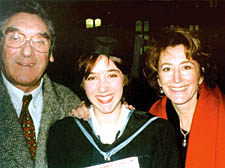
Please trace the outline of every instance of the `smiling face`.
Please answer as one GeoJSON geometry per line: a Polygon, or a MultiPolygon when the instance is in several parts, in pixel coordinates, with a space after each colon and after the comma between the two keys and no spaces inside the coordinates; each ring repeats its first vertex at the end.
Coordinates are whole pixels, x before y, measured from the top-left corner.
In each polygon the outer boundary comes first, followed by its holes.
{"type": "Polygon", "coordinates": [[[199,84],[201,84],[203,80],[203,77],[200,77],[200,67],[198,63],[194,60],[190,59],[187,59],[185,53],[185,49],[183,45],[178,45],[174,47],[167,47],[165,51],[161,53],[159,61],[158,75],[159,77],[158,82],[160,86],[161,87],[162,87],[165,94],[172,102],[175,105],[182,105],[188,103],[192,103],[197,101],[197,96],[198,88],[199,84]]]}
{"type": "Polygon", "coordinates": [[[124,77],[122,73],[112,61],[105,56],[104,55],[100,55],[95,65],[92,69],[87,79],[83,79],[83,86],[85,90],[86,94],[88,98],[92,104],[96,113],[101,113],[108,114],[121,109],[121,99],[123,92],[123,85],[124,77]]]}
{"type": "MultiPolygon", "coordinates": [[[[48,64],[49,60],[52,62],[54,61],[53,56],[48,53],[41,53],[35,50],[31,45],[30,40],[27,40],[23,46],[19,48],[11,48],[6,46],[3,41],[2,64],[2,70],[7,79],[16,87],[24,91],[25,92],[29,92],[39,86],[41,78],[48,64]]],[[[42,35],[47,34],[50,36],[49,30],[46,25],[44,21],[38,16],[33,14],[25,13],[17,13],[10,18],[4,27],[3,33],[14,31],[24,34],[28,39],[36,35],[42,35]]]]}

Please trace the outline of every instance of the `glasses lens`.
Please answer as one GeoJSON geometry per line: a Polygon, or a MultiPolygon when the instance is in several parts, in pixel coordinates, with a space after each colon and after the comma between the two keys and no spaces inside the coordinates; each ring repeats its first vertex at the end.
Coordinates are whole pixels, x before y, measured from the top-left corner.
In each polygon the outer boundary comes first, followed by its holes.
{"type": "Polygon", "coordinates": [[[10,32],[6,34],[5,37],[5,42],[7,46],[13,48],[17,48],[21,47],[21,46],[23,43],[25,38],[24,35],[17,32],[10,32]]]}
{"type": "MultiPolygon", "coordinates": [[[[5,35],[5,43],[7,47],[14,48],[19,48],[23,46],[25,42],[26,38],[22,33],[16,32],[10,32],[5,35]]],[[[48,38],[38,35],[36,35],[32,37],[30,41],[32,41],[32,45],[35,50],[39,52],[43,52],[44,53],[49,51],[50,45],[50,40],[48,38]]]]}
{"type": "Polygon", "coordinates": [[[50,47],[50,41],[49,39],[42,36],[37,35],[39,36],[35,36],[32,38],[32,42],[33,46],[35,49],[36,50],[40,52],[48,52],[48,51],[50,47]]]}

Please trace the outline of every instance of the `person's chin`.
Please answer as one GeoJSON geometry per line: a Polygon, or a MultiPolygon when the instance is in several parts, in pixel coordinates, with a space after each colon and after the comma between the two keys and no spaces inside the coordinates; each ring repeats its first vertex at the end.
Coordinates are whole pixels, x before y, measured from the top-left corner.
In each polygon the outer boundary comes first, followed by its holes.
{"type": "Polygon", "coordinates": [[[100,107],[101,111],[105,114],[108,114],[113,112],[114,108],[113,107],[109,105],[110,106],[106,106],[100,107]]]}
{"type": "Polygon", "coordinates": [[[173,96],[169,99],[171,100],[173,104],[181,105],[186,103],[187,101],[187,96],[181,95],[183,96],[179,95],[181,96],[173,96]]]}
{"type": "Polygon", "coordinates": [[[178,105],[184,105],[189,101],[185,99],[186,100],[178,100],[172,101],[173,104],[178,105]]]}

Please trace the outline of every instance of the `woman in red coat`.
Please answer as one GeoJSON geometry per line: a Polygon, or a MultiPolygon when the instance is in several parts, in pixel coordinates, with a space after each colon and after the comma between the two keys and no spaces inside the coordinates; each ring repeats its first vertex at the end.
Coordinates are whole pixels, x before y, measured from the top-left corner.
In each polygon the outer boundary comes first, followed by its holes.
{"type": "Polygon", "coordinates": [[[176,136],[183,167],[190,168],[225,168],[225,99],[219,89],[215,84],[215,80],[210,79],[211,75],[209,75],[210,69],[211,68],[208,60],[209,56],[201,50],[201,45],[197,36],[191,32],[182,28],[173,28],[163,32],[156,40],[156,42],[151,46],[149,54],[146,58],[144,73],[150,85],[158,90],[163,97],[154,104],[150,109],[150,113],[171,121],[175,128],[176,132],[176,136]]]}

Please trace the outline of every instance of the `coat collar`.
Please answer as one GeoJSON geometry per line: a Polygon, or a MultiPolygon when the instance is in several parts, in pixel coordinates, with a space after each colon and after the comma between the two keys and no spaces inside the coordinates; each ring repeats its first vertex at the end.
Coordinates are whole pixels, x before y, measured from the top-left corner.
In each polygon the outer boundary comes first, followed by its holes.
{"type": "Polygon", "coordinates": [[[18,118],[15,110],[12,104],[8,93],[6,88],[4,84],[3,83],[1,75],[0,77],[0,129],[0,151],[1,155],[0,160],[1,164],[5,166],[2,167],[9,167],[6,165],[14,165],[18,167],[33,167],[33,161],[30,155],[29,150],[27,147],[26,143],[21,126],[18,121],[18,118]],[[26,158],[26,160],[23,159],[26,158]]]}
{"type": "MultiPolygon", "coordinates": [[[[192,123],[189,139],[189,142],[187,152],[186,165],[185,167],[189,168],[189,167],[193,168],[198,167],[210,168],[219,167],[225,167],[224,157],[225,155],[225,99],[218,87],[211,89],[207,88],[203,82],[200,88],[199,93],[199,97],[196,108],[193,118],[192,123]]],[[[158,101],[151,107],[150,112],[155,115],[157,115],[167,120],[166,106],[167,98],[165,97],[158,101]]]]}

